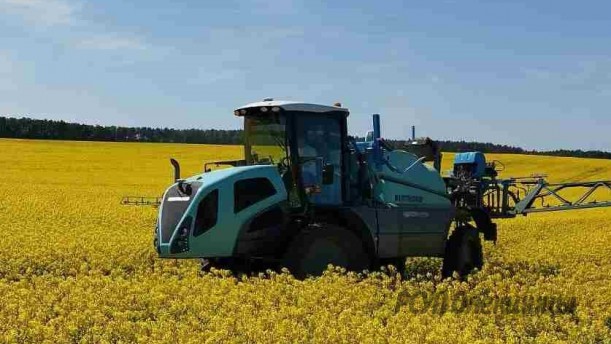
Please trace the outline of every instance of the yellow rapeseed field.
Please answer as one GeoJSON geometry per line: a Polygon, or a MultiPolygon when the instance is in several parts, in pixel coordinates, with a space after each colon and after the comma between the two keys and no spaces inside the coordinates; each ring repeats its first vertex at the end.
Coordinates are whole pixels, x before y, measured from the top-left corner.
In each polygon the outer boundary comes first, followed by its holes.
{"type": "MultiPolygon", "coordinates": [[[[143,342],[190,343],[240,342],[397,343],[530,343],[611,343],[611,208],[531,215],[499,222],[499,240],[496,246],[485,242],[485,268],[463,281],[440,280],[440,259],[409,259],[404,279],[389,270],[363,276],[330,270],[320,278],[298,281],[286,274],[269,273],[240,279],[220,270],[200,276],[197,261],[158,260],[152,244],[156,209],[119,205],[122,195],[159,195],[172,180],[168,157],[178,158],[186,176],[201,170],[205,160],[240,158],[243,152],[236,146],[0,140],[0,343],[62,343],[66,342],[113,343],[143,342]],[[527,300],[557,300],[558,308],[528,306],[527,300]]],[[[611,161],[515,155],[492,155],[506,164],[505,175],[527,175],[534,172],[549,173],[551,181],[611,179],[611,161]]],[[[450,155],[446,155],[445,169],[449,168],[450,155]]]]}

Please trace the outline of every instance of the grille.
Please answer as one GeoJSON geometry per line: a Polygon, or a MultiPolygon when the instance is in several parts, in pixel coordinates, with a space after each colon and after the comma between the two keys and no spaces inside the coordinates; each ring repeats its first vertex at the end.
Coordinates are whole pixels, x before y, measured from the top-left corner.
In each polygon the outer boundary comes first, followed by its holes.
{"type": "Polygon", "coordinates": [[[189,205],[191,204],[201,184],[202,183],[190,183],[192,191],[190,196],[183,193],[178,189],[178,185],[174,185],[167,191],[162,203],[161,224],[161,243],[168,243],[178,223],[184,214],[189,205]]]}

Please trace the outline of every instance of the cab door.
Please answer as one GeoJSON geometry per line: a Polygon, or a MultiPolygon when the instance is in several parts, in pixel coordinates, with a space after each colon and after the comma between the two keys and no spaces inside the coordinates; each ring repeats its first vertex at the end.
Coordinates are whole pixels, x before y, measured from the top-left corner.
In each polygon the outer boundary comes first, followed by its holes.
{"type": "Polygon", "coordinates": [[[321,205],[342,205],[342,160],[341,156],[342,138],[340,121],[337,116],[325,114],[309,114],[301,116],[296,114],[296,133],[302,183],[310,203],[321,205]],[[326,182],[322,179],[325,172],[327,175],[326,182]]]}

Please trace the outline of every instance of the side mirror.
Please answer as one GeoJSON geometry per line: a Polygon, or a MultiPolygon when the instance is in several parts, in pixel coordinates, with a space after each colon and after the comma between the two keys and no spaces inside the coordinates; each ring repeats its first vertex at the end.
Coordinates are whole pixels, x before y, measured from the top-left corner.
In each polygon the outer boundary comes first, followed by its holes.
{"type": "Polygon", "coordinates": [[[322,184],[324,185],[328,185],[333,184],[334,180],[334,165],[330,164],[326,164],[323,168],[322,173],[322,184]]]}

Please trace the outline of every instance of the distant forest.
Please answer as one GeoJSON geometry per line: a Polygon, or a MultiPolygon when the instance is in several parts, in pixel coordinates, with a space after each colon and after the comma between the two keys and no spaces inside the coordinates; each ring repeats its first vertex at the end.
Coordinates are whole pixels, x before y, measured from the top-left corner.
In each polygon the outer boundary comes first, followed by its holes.
{"type": "MultiPolygon", "coordinates": [[[[241,144],[243,140],[243,130],[187,129],[105,126],[68,123],[63,121],[47,120],[41,120],[26,118],[0,117],[0,137],[5,138],[38,139],[95,141],[141,142],[193,143],[204,144],[241,144]]],[[[540,151],[526,150],[518,147],[489,143],[457,141],[438,141],[444,151],[451,152],[480,151],[486,153],[506,153],[529,154],[592,158],[611,159],[611,152],[595,151],[569,150],[540,151]]],[[[395,144],[401,144],[401,141],[391,140],[395,144]]]]}

